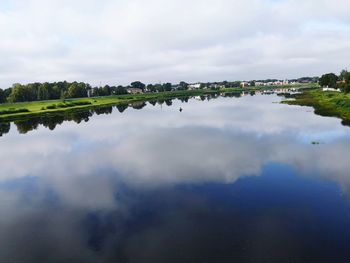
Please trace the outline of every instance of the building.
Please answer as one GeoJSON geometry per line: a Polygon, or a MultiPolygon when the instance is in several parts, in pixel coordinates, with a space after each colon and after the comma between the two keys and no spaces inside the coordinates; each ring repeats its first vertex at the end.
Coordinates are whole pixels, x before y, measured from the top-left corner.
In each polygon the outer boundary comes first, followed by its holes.
{"type": "Polygon", "coordinates": [[[139,88],[127,88],[127,92],[130,94],[136,94],[143,93],[143,90],[139,88]]]}
{"type": "Polygon", "coordinates": [[[325,87],[321,90],[325,91],[329,91],[342,92],[340,91],[342,90],[333,88],[325,87]]]}
{"type": "Polygon", "coordinates": [[[193,83],[195,84],[190,84],[188,85],[188,89],[191,90],[200,89],[201,87],[201,83],[193,83]]]}
{"type": "Polygon", "coordinates": [[[250,84],[251,83],[247,82],[244,81],[240,83],[240,85],[242,88],[250,86],[250,84]]]}

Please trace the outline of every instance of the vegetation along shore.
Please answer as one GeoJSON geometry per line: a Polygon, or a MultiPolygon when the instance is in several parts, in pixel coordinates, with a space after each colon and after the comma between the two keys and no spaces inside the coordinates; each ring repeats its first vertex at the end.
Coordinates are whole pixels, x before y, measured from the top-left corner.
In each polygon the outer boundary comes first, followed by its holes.
{"type": "Polygon", "coordinates": [[[291,105],[310,106],[315,109],[315,114],[323,116],[336,117],[341,118],[344,125],[350,125],[350,74],[347,70],[343,70],[339,76],[333,73],[324,74],[320,79],[319,82],[321,88],[306,90],[299,94],[292,95],[293,100],[286,100],[282,102],[291,105]]]}
{"type": "Polygon", "coordinates": [[[197,96],[214,93],[251,91],[288,88],[296,88],[305,87],[305,84],[262,86],[248,85],[244,87],[238,85],[238,87],[225,83],[227,85],[199,85],[192,89],[189,84],[180,83],[177,89],[173,89],[171,84],[167,83],[159,86],[147,86],[140,82],[133,82],[130,87],[112,87],[106,86],[102,88],[90,89],[89,84],[79,83],[66,83],[64,88],[58,88],[57,84],[52,85],[48,84],[29,84],[25,86],[16,84],[10,89],[1,92],[6,94],[0,104],[0,121],[12,121],[24,118],[47,114],[53,114],[66,111],[78,110],[115,105],[125,105],[133,102],[176,98],[180,98],[186,96],[197,96]],[[61,90],[61,98],[56,98],[59,97],[59,90],[61,90]]]}

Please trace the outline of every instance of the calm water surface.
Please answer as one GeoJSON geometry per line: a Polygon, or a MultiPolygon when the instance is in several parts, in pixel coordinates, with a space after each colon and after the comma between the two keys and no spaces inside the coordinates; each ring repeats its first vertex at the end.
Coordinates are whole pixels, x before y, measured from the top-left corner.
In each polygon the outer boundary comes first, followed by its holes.
{"type": "Polygon", "coordinates": [[[60,117],[56,120],[35,120],[14,124],[2,124],[2,136],[0,140],[0,262],[121,262],[125,263],[164,262],[350,262],[350,128],[341,125],[339,119],[316,116],[310,108],[278,104],[280,97],[256,95],[239,98],[219,98],[208,100],[191,99],[187,102],[175,100],[160,104],[134,105],[128,108],[103,109],[95,113],[82,113],[83,116],[70,116],[67,121],[60,117]]]}

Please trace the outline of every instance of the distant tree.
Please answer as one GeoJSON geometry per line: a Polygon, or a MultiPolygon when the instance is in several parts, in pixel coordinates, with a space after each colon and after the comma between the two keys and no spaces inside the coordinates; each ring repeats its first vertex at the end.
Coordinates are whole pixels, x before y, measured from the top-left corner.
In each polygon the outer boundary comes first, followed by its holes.
{"type": "Polygon", "coordinates": [[[147,86],[147,90],[149,90],[151,92],[156,92],[157,91],[155,85],[151,84],[148,84],[147,86]]]}
{"type": "Polygon", "coordinates": [[[73,82],[69,87],[67,93],[67,97],[70,98],[76,98],[87,97],[87,91],[84,83],[79,83],[73,82]]]}
{"type": "Polygon", "coordinates": [[[12,88],[8,88],[4,90],[4,95],[6,99],[6,103],[7,102],[10,95],[12,91],[12,88]]]}
{"type": "Polygon", "coordinates": [[[54,85],[51,89],[49,93],[50,93],[49,96],[50,94],[50,99],[60,99],[61,94],[61,90],[58,85],[54,85]]]}
{"type": "Polygon", "coordinates": [[[336,85],[338,89],[339,89],[343,92],[348,93],[350,92],[350,72],[346,70],[342,70],[339,76],[339,80],[336,85]]]}
{"type": "Polygon", "coordinates": [[[154,86],[155,90],[159,92],[163,92],[164,90],[164,86],[160,84],[155,84],[154,86]]]}
{"type": "Polygon", "coordinates": [[[48,86],[49,87],[48,83],[42,83],[44,84],[40,84],[37,91],[37,99],[40,100],[48,100],[50,98],[49,95],[49,90],[48,86]]]}
{"type": "Polygon", "coordinates": [[[92,87],[92,96],[95,97],[99,96],[99,91],[98,87],[94,87],[93,89],[92,87]]]}
{"type": "Polygon", "coordinates": [[[241,83],[240,81],[235,81],[231,83],[231,87],[240,87],[241,83]]]}
{"type": "Polygon", "coordinates": [[[119,95],[127,94],[127,92],[126,88],[120,85],[116,87],[114,91],[114,94],[119,95]]]}
{"type": "Polygon", "coordinates": [[[166,91],[171,91],[172,89],[172,84],[170,83],[164,83],[163,86],[163,90],[166,91]]]}
{"type": "Polygon", "coordinates": [[[336,88],[336,85],[338,80],[338,76],[333,73],[330,73],[322,75],[320,79],[319,80],[319,84],[322,86],[327,86],[331,88],[336,88]]]}
{"type": "Polygon", "coordinates": [[[345,93],[349,93],[350,91],[350,75],[349,71],[347,75],[346,73],[345,80],[345,87],[344,91],[345,93]]]}
{"type": "Polygon", "coordinates": [[[342,70],[339,76],[339,80],[345,81],[348,76],[350,73],[349,71],[348,73],[348,71],[344,69],[345,70],[342,70]]]}
{"type": "Polygon", "coordinates": [[[146,86],[145,85],[145,84],[139,81],[136,81],[131,83],[132,88],[138,88],[144,90],[146,86]]]}
{"type": "Polygon", "coordinates": [[[23,85],[16,83],[17,84],[13,84],[12,88],[11,93],[8,98],[9,102],[20,102],[29,101],[28,91],[23,85]]]}
{"type": "Polygon", "coordinates": [[[6,98],[5,93],[1,88],[0,91],[0,103],[2,103],[6,102],[6,98]]]}
{"type": "Polygon", "coordinates": [[[29,83],[31,84],[24,85],[24,87],[26,91],[26,100],[24,101],[36,101],[38,96],[38,88],[40,85],[40,83],[29,83]]]}
{"type": "Polygon", "coordinates": [[[336,85],[336,88],[341,90],[343,92],[348,93],[347,88],[347,83],[344,81],[338,81],[336,85]]]}
{"type": "Polygon", "coordinates": [[[187,90],[188,88],[188,83],[187,83],[183,81],[182,80],[179,84],[181,90],[187,90]]]}
{"type": "Polygon", "coordinates": [[[109,85],[105,85],[102,89],[102,92],[103,96],[107,96],[111,95],[111,87],[109,85]]]}
{"type": "Polygon", "coordinates": [[[90,84],[86,84],[86,89],[88,96],[91,96],[92,90],[92,88],[90,84]]]}
{"type": "Polygon", "coordinates": [[[255,81],[250,81],[250,85],[251,87],[255,87],[255,81]]]}

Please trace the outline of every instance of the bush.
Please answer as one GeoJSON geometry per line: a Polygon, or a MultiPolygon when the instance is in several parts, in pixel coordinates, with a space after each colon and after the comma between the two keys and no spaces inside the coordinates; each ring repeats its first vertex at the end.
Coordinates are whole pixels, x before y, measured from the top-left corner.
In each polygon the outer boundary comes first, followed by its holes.
{"type": "Polygon", "coordinates": [[[52,109],[63,108],[67,108],[76,106],[91,105],[91,102],[83,102],[85,101],[79,102],[66,102],[64,101],[63,103],[55,104],[47,106],[46,109],[52,109]]]}
{"type": "Polygon", "coordinates": [[[29,112],[29,110],[25,108],[15,109],[13,108],[9,108],[11,109],[5,110],[0,111],[0,115],[13,114],[18,113],[29,112]]]}
{"type": "Polygon", "coordinates": [[[56,109],[57,107],[57,105],[55,104],[51,105],[50,105],[45,108],[47,109],[56,109]]]}

